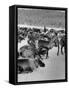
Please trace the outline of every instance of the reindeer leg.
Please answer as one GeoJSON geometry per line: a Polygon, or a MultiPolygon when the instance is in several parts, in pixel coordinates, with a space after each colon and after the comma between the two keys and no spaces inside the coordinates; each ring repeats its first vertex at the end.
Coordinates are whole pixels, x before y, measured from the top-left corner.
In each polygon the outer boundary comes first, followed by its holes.
{"type": "Polygon", "coordinates": [[[59,40],[58,42],[58,46],[57,57],[59,54],[59,40]]]}
{"type": "Polygon", "coordinates": [[[49,56],[48,55],[48,48],[46,51],[46,60],[49,56]]]}
{"type": "Polygon", "coordinates": [[[61,46],[61,53],[63,56],[63,46],[61,46]]]}
{"type": "Polygon", "coordinates": [[[38,58],[38,63],[40,67],[45,67],[45,64],[39,59],[38,58]]]}

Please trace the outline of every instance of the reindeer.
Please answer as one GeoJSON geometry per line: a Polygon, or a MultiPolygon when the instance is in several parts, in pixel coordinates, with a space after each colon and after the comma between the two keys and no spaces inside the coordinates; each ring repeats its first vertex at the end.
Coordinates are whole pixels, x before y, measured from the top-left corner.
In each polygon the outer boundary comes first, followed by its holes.
{"type": "Polygon", "coordinates": [[[39,51],[44,54],[45,52],[46,54],[46,60],[49,56],[48,55],[48,51],[55,46],[56,47],[58,47],[57,56],[59,53],[59,42],[57,34],[57,32],[53,29],[49,30],[45,35],[41,34],[41,36],[44,38],[39,40],[38,39],[38,43],[39,51]],[[45,38],[46,38],[46,39],[45,40],[45,38]]]}
{"type": "MultiPolygon", "coordinates": [[[[59,39],[59,44],[61,49],[61,53],[63,56],[63,47],[64,49],[64,53],[65,51],[65,35],[61,36],[59,39]]],[[[58,56],[59,54],[59,49],[58,51],[58,56]]]]}
{"type": "Polygon", "coordinates": [[[42,52],[46,54],[46,60],[49,56],[48,55],[48,51],[54,47],[54,46],[57,47],[58,47],[58,49],[57,56],[59,52],[59,43],[59,42],[57,37],[54,37],[56,38],[51,40],[51,41],[40,40],[38,41],[39,49],[39,53],[40,51],[42,55],[42,52]],[[44,49],[44,50],[43,51],[43,49],[44,49]]]}
{"type": "Polygon", "coordinates": [[[37,44],[36,41],[37,41],[34,34],[33,36],[32,34],[32,36],[33,37],[29,36],[29,41],[27,41],[28,39],[26,39],[27,43],[29,44],[22,46],[19,50],[19,55],[23,57],[21,59],[17,58],[19,59],[18,62],[18,73],[22,73],[25,72],[23,73],[33,72],[33,70],[39,66],[41,67],[45,67],[45,65],[41,60],[40,56],[38,54],[38,50],[36,46],[39,46],[35,44],[37,44]],[[32,61],[29,60],[32,59],[32,61]],[[21,60],[22,60],[22,61],[21,62],[21,60]],[[25,62],[25,60],[26,60],[26,61],[25,62]],[[32,66],[31,67],[31,65],[32,65],[32,66]],[[33,68],[33,66],[34,66],[34,67],[33,68]]]}

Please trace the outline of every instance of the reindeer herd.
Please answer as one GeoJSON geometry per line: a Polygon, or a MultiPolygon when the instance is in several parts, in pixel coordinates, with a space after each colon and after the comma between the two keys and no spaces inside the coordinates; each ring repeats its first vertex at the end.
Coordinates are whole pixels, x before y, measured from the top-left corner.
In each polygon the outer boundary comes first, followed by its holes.
{"type": "Polygon", "coordinates": [[[19,75],[21,73],[27,73],[32,72],[37,68],[40,66],[41,67],[45,67],[45,65],[43,61],[43,57],[44,55],[46,60],[47,59],[49,58],[49,50],[50,50],[54,47],[58,48],[57,49],[56,55],[59,56],[59,49],[61,50],[61,54],[63,55],[65,51],[65,32],[64,30],[60,30],[50,29],[49,30],[44,27],[44,28],[43,32],[41,29],[33,28],[20,28],[18,31],[18,43],[21,44],[26,38],[26,43],[27,41],[26,45],[22,45],[18,50],[18,55],[17,66],[19,75]],[[63,53],[63,49],[64,47],[64,51],[63,53]]]}

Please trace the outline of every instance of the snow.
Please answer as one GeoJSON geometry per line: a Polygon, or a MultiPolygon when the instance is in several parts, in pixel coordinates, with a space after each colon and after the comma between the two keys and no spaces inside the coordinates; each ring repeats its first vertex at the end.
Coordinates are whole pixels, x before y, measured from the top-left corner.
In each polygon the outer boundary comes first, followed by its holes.
{"type": "Polygon", "coordinates": [[[65,79],[65,54],[61,55],[61,54],[60,52],[58,57],[57,54],[57,48],[56,47],[52,47],[54,48],[50,50],[49,53],[49,58],[47,59],[43,59],[44,64],[45,62],[45,67],[39,67],[32,72],[33,73],[23,74],[18,74],[18,82],[22,82],[35,81],[48,80],[52,80],[65,79]]]}

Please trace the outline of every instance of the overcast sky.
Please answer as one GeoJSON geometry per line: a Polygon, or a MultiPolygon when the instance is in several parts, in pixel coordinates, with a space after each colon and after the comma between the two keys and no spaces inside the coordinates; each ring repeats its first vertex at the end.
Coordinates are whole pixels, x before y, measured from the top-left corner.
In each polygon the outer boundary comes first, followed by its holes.
{"type": "Polygon", "coordinates": [[[46,26],[50,27],[48,26],[59,27],[64,28],[65,26],[65,12],[63,11],[53,10],[49,10],[35,9],[27,9],[29,8],[25,9],[23,8],[18,8],[18,24],[24,24],[31,25],[42,26],[46,26]]]}

